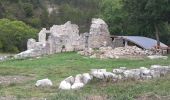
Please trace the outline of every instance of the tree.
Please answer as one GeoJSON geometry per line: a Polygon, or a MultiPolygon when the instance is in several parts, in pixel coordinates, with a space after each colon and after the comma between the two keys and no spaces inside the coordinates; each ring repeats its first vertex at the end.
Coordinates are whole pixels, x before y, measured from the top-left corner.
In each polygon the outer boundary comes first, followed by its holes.
{"type": "Polygon", "coordinates": [[[169,19],[170,5],[170,0],[124,0],[124,9],[129,13],[129,17],[131,22],[137,23],[139,28],[138,28],[140,32],[148,32],[148,34],[155,34],[155,36],[157,40],[157,47],[160,47],[160,40],[159,38],[160,34],[164,33],[166,32],[169,19]]]}
{"type": "Polygon", "coordinates": [[[6,19],[0,19],[0,51],[9,52],[17,52],[22,51],[26,49],[27,40],[30,38],[35,38],[36,36],[37,30],[32,28],[21,21],[13,21],[6,19]]]}
{"type": "Polygon", "coordinates": [[[109,27],[109,29],[111,33],[112,34],[116,35],[120,35],[120,34],[122,35],[128,32],[125,31],[127,31],[126,28],[126,22],[127,14],[122,7],[123,5],[122,0],[102,0],[100,6],[100,17],[101,17],[105,20],[109,27]]]}

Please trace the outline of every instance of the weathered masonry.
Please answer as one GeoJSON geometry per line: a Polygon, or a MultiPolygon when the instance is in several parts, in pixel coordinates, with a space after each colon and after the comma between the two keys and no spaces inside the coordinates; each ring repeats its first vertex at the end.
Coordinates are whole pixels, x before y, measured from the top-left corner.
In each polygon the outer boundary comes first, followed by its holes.
{"type": "Polygon", "coordinates": [[[23,56],[26,57],[33,57],[42,55],[51,54],[68,51],[76,51],[83,50],[86,48],[98,48],[104,46],[110,46],[112,43],[110,36],[110,35],[107,24],[101,19],[97,19],[93,18],[92,21],[92,23],[89,32],[84,33],[80,34],[79,31],[79,27],[75,24],[73,24],[69,21],[67,22],[63,25],[54,25],[48,30],[45,28],[42,29],[38,34],[38,41],[37,43],[35,39],[29,39],[27,43],[27,48],[28,50],[21,53],[17,55],[19,58],[23,56]]]}

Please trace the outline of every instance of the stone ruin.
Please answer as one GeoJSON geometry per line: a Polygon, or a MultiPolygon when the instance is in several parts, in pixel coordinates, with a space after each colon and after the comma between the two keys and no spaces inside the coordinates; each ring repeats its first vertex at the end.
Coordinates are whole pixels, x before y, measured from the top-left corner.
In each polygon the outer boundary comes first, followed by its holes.
{"type": "MultiPolygon", "coordinates": [[[[18,54],[13,57],[16,59],[20,59],[32,57],[36,57],[46,55],[58,53],[62,52],[75,51],[81,51],[77,53],[82,55],[89,56],[91,57],[89,58],[99,58],[103,59],[108,58],[113,58],[130,57],[141,57],[155,55],[154,51],[148,50],[144,50],[135,46],[131,46],[125,45],[124,47],[124,42],[121,38],[117,38],[113,40],[112,39],[109,32],[107,24],[101,19],[92,18],[92,23],[89,32],[83,33],[79,33],[79,29],[78,25],[74,24],[73,24],[69,21],[62,25],[54,25],[48,30],[44,27],[38,34],[38,42],[34,39],[29,39],[27,43],[27,50],[18,54]],[[96,48],[98,49],[100,50],[96,50],[96,48]]],[[[153,57],[148,57],[152,59],[162,58],[162,56],[157,57],[159,56],[153,57]]]]}
{"type": "Polygon", "coordinates": [[[63,25],[54,25],[48,30],[45,28],[42,29],[38,34],[38,41],[37,43],[35,39],[29,39],[27,43],[27,50],[16,55],[15,58],[20,59],[20,58],[35,57],[39,56],[46,55],[63,52],[70,51],[75,51],[84,50],[87,48],[98,48],[102,46],[110,46],[112,42],[108,28],[107,24],[101,19],[99,19],[93,18],[89,33],[85,33],[81,34],[79,32],[79,27],[75,24],[73,24],[69,21],[63,25]]]}

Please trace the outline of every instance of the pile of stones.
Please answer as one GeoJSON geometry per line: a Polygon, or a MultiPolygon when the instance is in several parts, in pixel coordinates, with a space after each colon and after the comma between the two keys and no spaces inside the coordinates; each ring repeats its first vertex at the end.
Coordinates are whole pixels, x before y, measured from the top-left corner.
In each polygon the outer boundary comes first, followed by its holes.
{"type": "Polygon", "coordinates": [[[120,81],[123,80],[130,80],[128,79],[137,80],[146,80],[158,78],[164,76],[169,73],[170,73],[170,66],[164,66],[156,65],[152,65],[149,69],[145,67],[141,67],[138,69],[128,69],[125,67],[121,67],[117,69],[113,69],[113,71],[111,72],[107,72],[106,69],[91,69],[91,73],[89,74],[90,73],[79,74],[75,76],[76,77],[71,76],[63,80],[60,84],[59,89],[65,90],[69,90],[73,89],[73,90],[82,88],[83,87],[92,80],[96,78],[97,79],[103,80],[107,80],[108,79],[113,81],[114,82],[120,81]]]}
{"type": "Polygon", "coordinates": [[[78,52],[78,54],[88,56],[90,56],[90,58],[99,58],[103,59],[108,58],[119,58],[121,56],[144,56],[153,55],[153,52],[148,50],[143,50],[135,46],[127,46],[125,47],[118,47],[114,49],[111,47],[100,47],[99,50],[94,50],[90,48],[83,51],[78,52]]]}

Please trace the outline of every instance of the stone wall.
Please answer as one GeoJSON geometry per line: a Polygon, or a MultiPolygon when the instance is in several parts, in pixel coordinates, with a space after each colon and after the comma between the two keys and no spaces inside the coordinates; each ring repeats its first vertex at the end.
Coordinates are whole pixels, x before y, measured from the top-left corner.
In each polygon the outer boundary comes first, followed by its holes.
{"type": "Polygon", "coordinates": [[[60,82],[59,89],[65,90],[78,89],[82,88],[87,84],[94,79],[105,80],[106,82],[111,81],[112,83],[120,81],[122,82],[126,80],[134,80],[132,81],[138,80],[142,81],[143,80],[148,80],[162,77],[168,74],[170,74],[170,66],[164,66],[156,65],[152,65],[150,68],[142,67],[135,69],[129,69],[125,67],[121,67],[117,69],[113,69],[112,72],[107,72],[106,69],[91,69],[91,72],[89,73],[79,74],[75,76],[76,77],[71,76],[67,78],[60,82]]]}
{"type": "MultiPolygon", "coordinates": [[[[79,29],[78,25],[74,24],[73,24],[69,21],[62,25],[54,25],[48,30],[45,28],[42,29],[38,34],[38,41],[37,43],[35,39],[29,39],[27,43],[27,49],[29,50],[28,52],[26,51],[19,54],[22,54],[31,55],[31,57],[34,57],[36,55],[32,55],[32,54],[41,55],[58,53],[63,52],[71,51],[75,51],[84,50],[86,46],[86,48],[99,48],[102,46],[110,46],[112,42],[110,36],[110,35],[107,24],[101,19],[94,19],[96,18],[92,19],[92,24],[90,28],[90,32],[81,34],[79,33],[79,29]],[[87,39],[87,35],[88,33],[88,37],[87,39]],[[31,53],[30,54],[26,54],[29,53],[31,53]]],[[[19,56],[17,57],[21,57],[23,56],[19,56]]]]}
{"type": "Polygon", "coordinates": [[[90,26],[89,39],[89,47],[92,48],[98,48],[102,46],[110,46],[112,41],[110,37],[110,32],[109,32],[107,24],[101,19],[97,19],[93,18],[92,21],[91,28],[90,26]]]}

